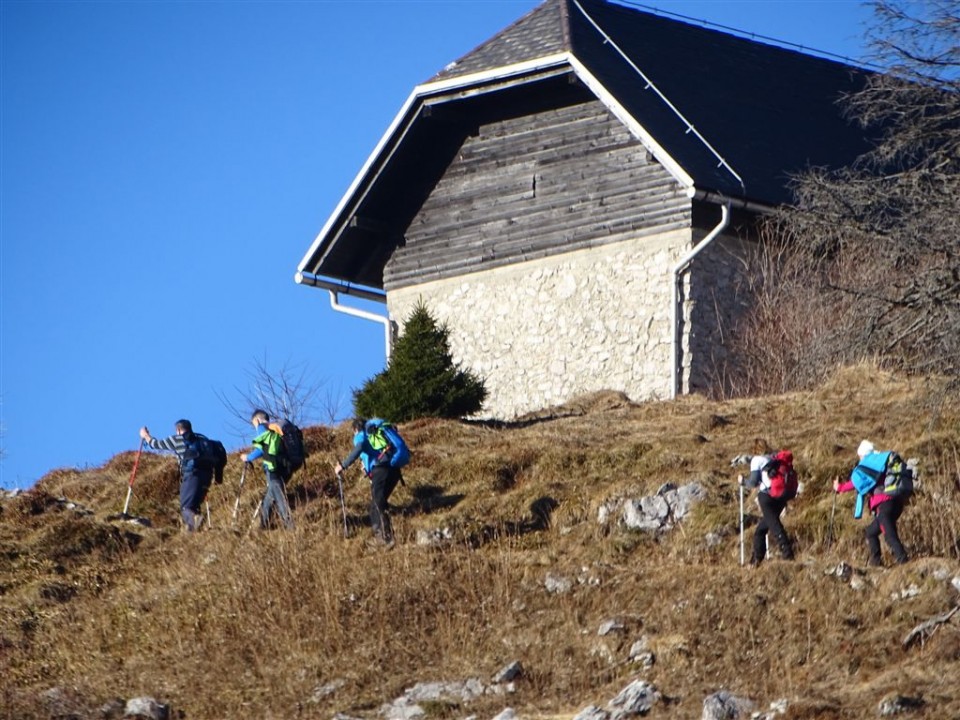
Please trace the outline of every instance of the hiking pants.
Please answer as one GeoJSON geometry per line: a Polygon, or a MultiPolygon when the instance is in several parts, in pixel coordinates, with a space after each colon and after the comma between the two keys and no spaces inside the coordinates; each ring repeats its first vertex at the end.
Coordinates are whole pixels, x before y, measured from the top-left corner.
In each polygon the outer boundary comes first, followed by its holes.
{"type": "Polygon", "coordinates": [[[386,464],[374,466],[370,473],[371,485],[371,499],[369,514],[372,528],[375,535],[385,542],[391,542],[393,538],[392,527],[387,509],[390,496],[401,479],[401,472],[399,468],[394,468],[386,464]]]}
{"type": "Polygon", "coordinates": [[[881,565],[881,550],[879,537],[882,532],[888,545],[897,563],[904,563],[909,559],[899,538],[896,523],[904,509],[903,501],[895,498],[878,503],[874,510],[874,521],[864,530],[869,550],[869,564],[874,565],[881,565]]]}
{"type": "Polygon", "coordinates": [[[778,544],[783,559],[793,559],[793,553],[790,541],[780,519],[780,515],[786,506],[787,500],[771,497],[767,492],[761,492],[757,495],[762,517],[756,528],[753,540],[753,550],[752,563],[760,563],[766,557],[766,538],[769,530],[778,544]]]}
{"type": "Polygon", "coordinates": [[[293,529],[293,521],[286,495],[284,479],[280,474],[264,468],[267,480],[267,487],[261,505],[260,516],[261,528],[265,529],[270,526],[271,512],[275,510],[287,529],[293,529]]]}
{"type": "Polygon", "coordinates": [[[181,514],[188,531],[195,531],[199,526],[202,519],[201,507],[205,499],[210,483],[210,478],[205,478],[194,472],[187,472],[182,477],[180,487],[180,504],[181,514]]]}

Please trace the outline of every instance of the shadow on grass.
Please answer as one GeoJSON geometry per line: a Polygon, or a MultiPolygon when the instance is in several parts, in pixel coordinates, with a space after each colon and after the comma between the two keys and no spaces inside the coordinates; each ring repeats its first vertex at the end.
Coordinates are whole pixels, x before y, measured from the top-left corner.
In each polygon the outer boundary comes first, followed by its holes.
{"type": "Polygon", "coordinates": [[[474,548],[478,548],[490,542],[509,537],[521,537],[528,534],[543,531],[549,528],[552,515],[559,505],[558,501],[549,496],[542,496],[530,504],[528,516],[517,523],[508,521],[497,525],[486,525],[468,538],[468,544],[474,548]]]}

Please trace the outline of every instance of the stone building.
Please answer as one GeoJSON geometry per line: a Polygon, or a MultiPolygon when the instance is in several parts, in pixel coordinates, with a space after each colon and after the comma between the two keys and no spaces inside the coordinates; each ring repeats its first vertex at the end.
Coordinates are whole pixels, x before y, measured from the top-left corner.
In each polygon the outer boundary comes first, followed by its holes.
{"type": "Polygon", "coordinates": [[[482,414],[507,419],[598,389],[618,389],[635,399],[664,398],[703,389],[719,367],[732,371],[723,329],[750,301],[737,293],[734,270],[750,256],[751,228],[758,216],[790,200],[790,177],[810,167],[842,167],[867,149],[860,131],[844,119],[836,100],[861,86],[867,73],[849,65],[599,0],[548,0],[414,90],[298,266],[297,282],[329,290],[334,307],[345,292],[384,302],[390,319],[400,324],[419,300],[449,328],[454,360],[484,377],[490,394],[482,414]]]}

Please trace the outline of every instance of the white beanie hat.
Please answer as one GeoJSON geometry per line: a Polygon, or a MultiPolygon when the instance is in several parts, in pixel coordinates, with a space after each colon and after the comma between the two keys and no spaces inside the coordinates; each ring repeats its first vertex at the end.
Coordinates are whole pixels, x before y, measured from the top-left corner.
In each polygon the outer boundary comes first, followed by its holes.
{"type": "Polygon", "coordinates": [[[867,455],[872,453],[875,451],[875,447],[871,441],[864,439],[860,444],[857,450],[857,454],[861,459],[867,455]]]}

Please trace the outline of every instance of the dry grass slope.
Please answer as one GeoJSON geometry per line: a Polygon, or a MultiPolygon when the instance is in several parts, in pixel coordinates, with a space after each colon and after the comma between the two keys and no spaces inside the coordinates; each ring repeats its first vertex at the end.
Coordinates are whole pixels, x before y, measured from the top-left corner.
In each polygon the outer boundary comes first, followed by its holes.
{"type": "Polygon", "coordinates": [[[346,540],[332,462],[349,447],[347,429],[309,428],[310,464],[289,489],[298,525],[294,533],[248,531],[264,480],[247,473],[239,523],[232,522],[241,464],[232,456],[225,484],[210,491],[212,528],[192,537],[178,531],[175,461],[146,454],[141,461],[131,510],[152,520],[149,528],[109,519],[121,509],[134,453],[121,454],[100,469],[51,471],[32,492],[0,503],[0,717],[49,718],[44,691],[60,686],[76,717],[99,717],[97,709],[110,698],[153,694],[187,718],[328,718],[338,711],[364,718],[417,682],[489,677],[512,659],[527,668],[513,696],[427,705],[431,718],[491,717],[509,704],[525,717],[569,717],[588,704],[603,705],[635,676],[654,682],[665,697],[650,717],[700,718],[703,697],[724,687],[765,705],[783,696],[792,702],[784,718],[875,718],[881,697],[898,693],[926,700],[913,717],[960,718],[960,615],[920,644],[904,649],[900,642],[919,623],[956,605],[957,593],[944,578],[960,577],[960,456],[957,431],[960,409],[941,400],[936,382],[900,379],[867,366],[843,370],[816,392],[722,403],[697,398],[636,404],[616,393],[602,393],[504,425],[424,420],[403,427],[416,456],[393,500],[400,544],[389,553],[366,546],[367,483],[353,474],[345,486],[351,537],[346,540]],[[865,570],[861,522],[852,519],[850,494],[837,501],[834,543],[826,543],[832,505],[831,478],[848,470],[861,437],[923,459],[923,484],[900,524],[913,561],[905,567],[865,570]],[[797,562],[770,561],[757,570],[739,568],[738,499],[730,457],[747,450],[757,434],[794,450],[805,487],[784,521],[799,545],[797,562]],[[597,509],[607,499],[652,494],[663,483],[693,480],[708,488],[708,498],[682,526],[659,538],[597,523],[597,509]],[[626,661],[629,644],[645,635],[657,661],[647,670],[626,661]],[[416,545],[416,531],[446,528],[455,540],[441,549],[416,545]],[[865,585],[859,591],[830,574],[841,560],[853,564],[865,585]],[[548,573],[575,581],[570,593],[550,595],[543,586],[548,573]],[[610,618],[625,624],[625,634],[600,637],[596,630],[610,618]],[[314,691],[333,680],[340,686],[328,695],[314,691]],[[91,511],[65,507],[62,496],[91,511]],[[898,598],[911,585],[920,594],[898,598]],[[723,539],[708,547],[707,532],[723,539]]]}

